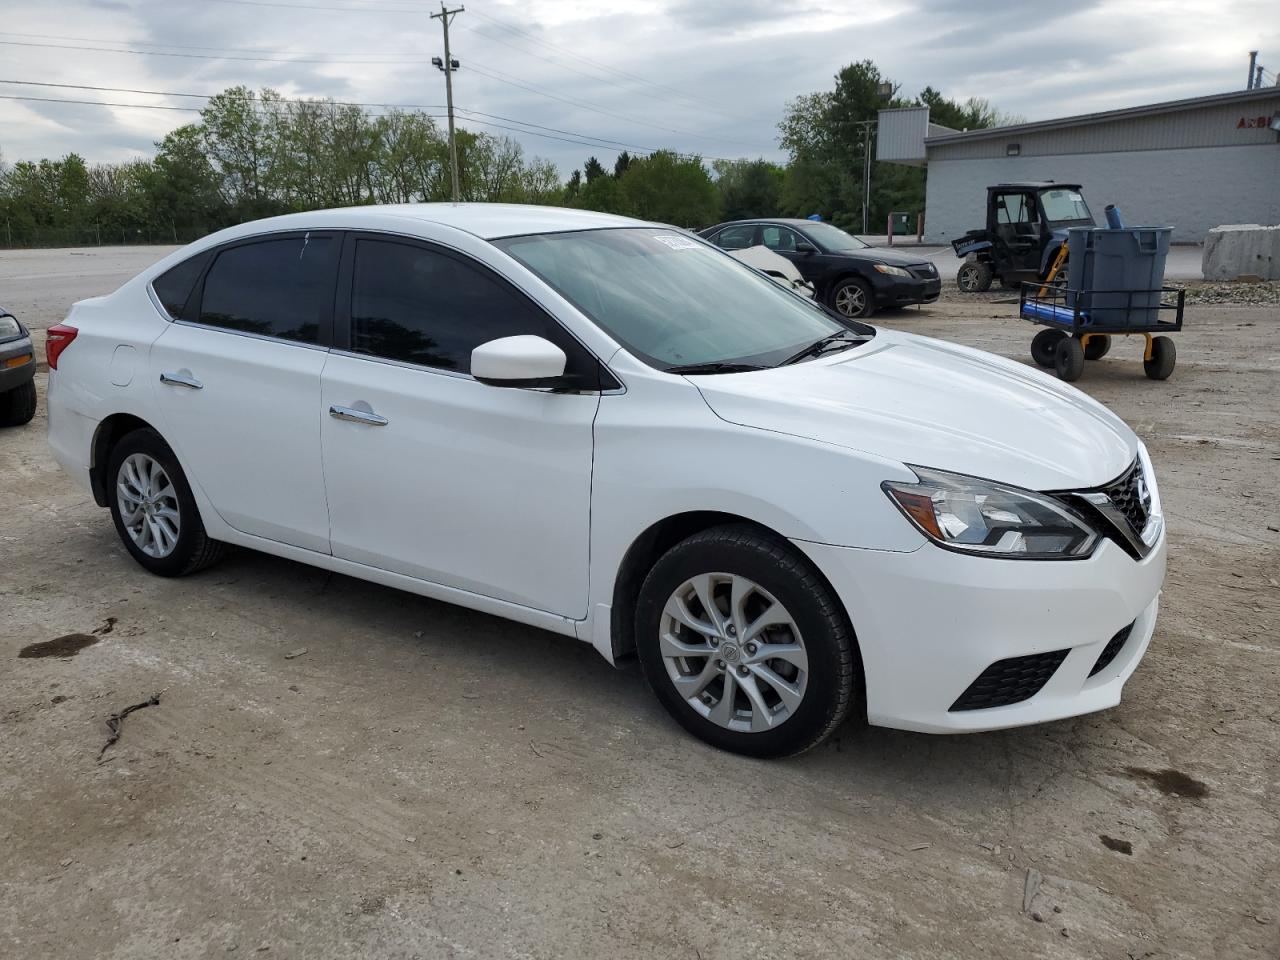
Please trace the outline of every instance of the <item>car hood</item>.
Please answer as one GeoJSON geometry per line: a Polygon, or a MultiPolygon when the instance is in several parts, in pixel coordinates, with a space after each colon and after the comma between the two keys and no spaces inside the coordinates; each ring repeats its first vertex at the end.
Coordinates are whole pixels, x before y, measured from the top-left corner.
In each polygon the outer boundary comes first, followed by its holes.
{"type": "Polygon", "coordinates": [[[879,328],[874,341],[821,359],[763,371],[693,378],[711,409],[727,422],[835,444],[896,461],[964,473],[1041,491],[1097,486],[1118,477],[1137,456],[1138,438],[1118,417],[1082,393],[1027,366],[983,352],[919,336],[879,328]]]}
{"type": "Polygon", "coordinates": [[[876,247],[870,247],[865,249],[850,251],[842,251],[837,255],[901,266],[927,264],[932,262],[920,254],[907,253],[876,247]]]}

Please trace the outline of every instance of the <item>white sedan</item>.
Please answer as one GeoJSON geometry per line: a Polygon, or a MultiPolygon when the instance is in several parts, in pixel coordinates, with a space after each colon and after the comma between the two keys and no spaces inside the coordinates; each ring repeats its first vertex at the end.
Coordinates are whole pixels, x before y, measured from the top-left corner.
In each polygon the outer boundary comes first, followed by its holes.
{"type": "Polygon", "coordinates": [[[587,641],[611,662],[634,651],[661,702],[684,728],[719,747],[757,756],[789,755],[816,745],[853,712],[878,725],[937,732],[987,730],[1062,718],[1115,705],[1151,639],[1165,567],[1164,522],[1151,464],[1137,436],[1099,403],[1033,369],[986,353],[836,318],[699,239],[663,226],[586,212],[501,205],[407,205],[308,212],[233,227],[179,250],[108,296],[80,302],[48,335],[50,443],[59,461],[109,510],[125,547],[147,571],[171,577],[203,569],[231,543],[474,608],[587,641]]]}

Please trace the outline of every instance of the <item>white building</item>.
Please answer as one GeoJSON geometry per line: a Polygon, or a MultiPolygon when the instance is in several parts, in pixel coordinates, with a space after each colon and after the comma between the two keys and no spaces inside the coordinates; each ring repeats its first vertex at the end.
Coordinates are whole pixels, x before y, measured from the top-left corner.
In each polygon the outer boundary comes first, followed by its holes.
{"type": "Polygon", "coordinates": [[[1201,241],[1210,228],[1225,223],[1280,224],[1280,87],[1270,87],[1038,122],[962,132],[931,124],[927,106],[880,111],[877,156],[879,160],[927,167],[925,240],[948,243],[968,230],[984,227],[986,186],[1007,181],[1050,180],[1080,184],[1100,225],[1105,204],[1116,203],[1128,225],[1173,226],[1175,241],[1201,241]]]}

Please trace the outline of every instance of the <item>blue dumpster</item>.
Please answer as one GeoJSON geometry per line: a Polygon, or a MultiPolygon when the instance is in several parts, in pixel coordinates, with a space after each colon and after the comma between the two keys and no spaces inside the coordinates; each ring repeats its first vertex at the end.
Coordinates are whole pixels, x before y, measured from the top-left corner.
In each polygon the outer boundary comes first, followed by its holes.
{"type": "Polygon", "coordinates": [[[1172,233],[1172,227],[1094,228],[1069,228],[1068,284],[1068,306],[1075,307],[1077,296],[1081,312],[1087,314],[1090,325],[1111,326],[1142,326],[1157,322],[1166,261],[1172,233]]]}

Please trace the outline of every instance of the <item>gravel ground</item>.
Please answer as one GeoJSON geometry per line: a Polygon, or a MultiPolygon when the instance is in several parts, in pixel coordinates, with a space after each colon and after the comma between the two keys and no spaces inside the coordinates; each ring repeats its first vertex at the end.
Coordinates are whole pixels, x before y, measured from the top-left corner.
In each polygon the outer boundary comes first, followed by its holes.
{"type": "MultiPolygon", "coordinates": [[[[1160,625],[1120,708],[1032,729],[943,738],[846,725],[827,746],[790,762],[755,762],[717,752],[683,735],[649,695],[635,666],[612,670],[585,644],[245,550],[196,578],[174,581],[146,576],[119,546],[107,516],[58,471],[46,449],[43,404],[34,424],[0,434],[0,863],[0,954],[18,957],[694,957],[1248,958],[1280,957],[1280,630],[1280,513],[1273,487],[1280,470],[1280,314],[1269,306],[1191,306],[1173,379],[1155,384],[1142,376],[1137,342],[1119,342],[1078,384],[1119,412],[1148,442],[1160,477],[1173,543],[1160,625]],[[159,702],[130,713],[109,749],[107,717],[159,694],[159,702]]],[[[53,250],[0,261],[0,300],[40,327],[61,318],[69,298],[103,292],[162,252],[153,248],[84,259],[53,250]]],[[[949,296],[933,307],[882,316],[881,322],[1025,359],[1031,330],[990,300],[949,296]]]]}

